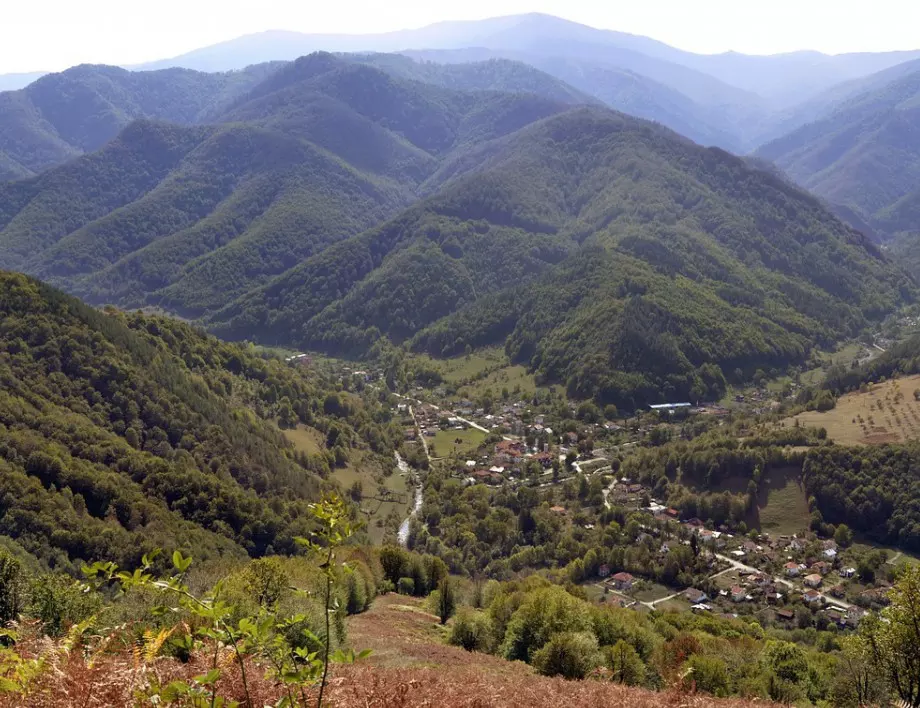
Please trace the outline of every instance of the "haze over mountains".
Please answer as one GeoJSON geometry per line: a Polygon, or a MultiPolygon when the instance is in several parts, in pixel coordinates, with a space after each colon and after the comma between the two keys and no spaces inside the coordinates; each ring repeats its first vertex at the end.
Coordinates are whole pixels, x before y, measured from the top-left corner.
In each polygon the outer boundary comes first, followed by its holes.
{"type": "Polygon", "coordinates": [[[878,229],[892,235],[913,227],[911,205],[918,198],[915,194],[920,188],[920,138],[916,133],[917,120],[920,116],[920,63],[913,62],[898,68],[902,74],[889,83],[870,84],[867,90],[845,101],[830,114],[762,147],[757,155],[774,162],[800,183],[832,202],[848,206],[878,229]]]}
{"type": "MultiPolygon", "coordinates": [[[[319,50],[335,52],[398,52],[418,58],[458,64],[494,58],[514,59],[530,64],[623,111],[660,122],[701,143],[717,145],[734,152],[746,152],[816,118],[839,101],[839,95],[829,89],[886,70],[920,56],[918,52],[828,55],[808,51],[774,56],[751,56],[732,52],[718,55],[693,54],[645,37],[594,28],[547,15],[529,14],[466,22],[445,22],[418,29],[375,35],[312,35],[281,31],[254,34],[134,68],[149,70],[180,67],[207,72],[238,71],[254,64],[293,59],[319,50]]],[[[0,77],[0,85],[15,86],[16,77],[0,77]]]]}

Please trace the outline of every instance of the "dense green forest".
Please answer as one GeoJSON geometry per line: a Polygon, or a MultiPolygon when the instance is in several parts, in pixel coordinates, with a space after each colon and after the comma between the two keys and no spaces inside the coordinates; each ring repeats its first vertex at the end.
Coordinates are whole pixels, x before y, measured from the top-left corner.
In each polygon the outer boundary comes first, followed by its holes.
{"type": "Polygon", "coordinates": [[[719,393],[729,378],[802,360],[811,347],[856,332],[896,304],[914,298],[914,284],[865,239],[832,217],[819,203],[782,181],[718,150],[704,150],[650,124],[596,109],[577,109],[476,149],[447,163],[433,178],[445,183],[439,192],[385,225],[337,244],[210,317],[215,333],[233,338],[248,336],[358,353],[384,334],[436,355],[455,355],[480,346],[503,343],[513,361],[529,364],[546,381],[564,381],[572,394],[628,407],[667,396],[703,398],[719,393]]]}
{"type": "Polygon", "coordinates": [[[19,91],[0,93],[0,181],[30,176],[81,154],[97,150],[113,138],[133,120],[141,118],[156,119],[182,124],[193,124],[216,112],[266,77],[278,67],[272,64],[262,64],[241,71],[211,74],[181,69],[171,69],[153,72],[133,72],[115,67],[82,65],[60,73],[47,75],[19,91]]]}
{"type": "Polygon", "coordinates": [[[0,186],[0,265],[25,272],[62,287],[92,303],[125,306],[156,305],[192,318],[210,312],[337,242],[367,229],[400,212],[424,190],[423,182],[451,156],[564,109],[566,104],[532,93],[464,92],[392,77],[378,69],[318,53],[281,67],[225,105],[207,114],[209,125],[177,125],[144,120],[135,122],[101,150],[30,179],[0,186]]]}
{"type": "Polygon", "coordinates": [[[541,383],[564,382],[569,394],[630,409],[652,400],[718,398],[729,382],[806,359],[812,349],[854,335],[895,307],[916,298],[915,284],[875,246],[783,179],[716,149],[704,149],[659,126],[594,106],[576,106],[578,93],[537,70],[503,60],[461,67],[415,64],[387,55],[342,58],[320,52],[280,66],[196,118],[193,126],[137,120],[103,149],[32,178],[0,185],[0,265],[34,275],[95,305],[154,306],[198,321],[222,337],[363,357],[381,336],[418,351],[446,357],[483,346],[502,345],[513,362],[528,365],[541,383]]]}
{"type": "Polygon", "coordinates": [[[81,561],[107,559],[131,566],[153,547],[193,549],[199,558],[293,552],[293,537],[308,532],[306,505],[326,485],[330,469],[347,458],[355,445],[392,460],[392,429],[375,400],[335,391],[331,384],[309,378],[278,360],[265,359],[242,347],[222,343],[176,320],[93,310],[72,298],[19,274],[0,275],[0,487],[0,534],[49,565],[66,569],[78,568],[81,561]],[[293,451],[277,426],[306,423],[327,435],[331,447],[312,457],[293,451]]]}

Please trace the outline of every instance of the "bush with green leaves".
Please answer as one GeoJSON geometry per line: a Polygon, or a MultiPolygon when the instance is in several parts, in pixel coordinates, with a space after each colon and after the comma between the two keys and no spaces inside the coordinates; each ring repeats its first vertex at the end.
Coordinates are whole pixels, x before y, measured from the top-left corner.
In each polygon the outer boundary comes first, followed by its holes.
{"type": "Polygon", "coordinates": [[[613,645],[604,648],[604,660],[611,673],[612,680],[616,682],[631,686],[641,685],[645,681],[646,675],[646,667],[635,648],[626,641],[621,639],[613,645]]]}
{"type": "Polygon", "coordinates": [[[94,615],[102,606],[102,600],[98,595],[86,593],[83,585],[66,576],[45,573],[32,581],[30,593],[31,597],[28,609],[30,616],[40,620],[44,630],[49,636],[56,637],[61,636],[72,626],[94,615]]]}
{"type": "Polygon", "coordinates": [[[0,549],[0,627],[17,618],[23,606],[24,600],[23,586],[24,582],[22,569],[19,561],[7,551],[0,549]]]}
{"type": "Polygon", "coordinates": [[[686,666],[687,672],[685,680],[693,685],[697,690],[717,696],[726,696],[731,694],[731,681],[727,666],[724,661],[716,657],[697,654],[689,658],[686,666]]]}
{"type": "Polygon", "coordinates": [[[491,633],[491,626],[487,615],[473,610],[465,609],[460,611],[454,620],[449,638],[450,644],[461,647],[467,651],[489,651],[492,642],[491,633]]]}
{"type": "Polygon", "coordinates": [[[532,663],[539,673],[548,676],[560,676],[567,679],[582,679],[601,664],[603,658],[599,650],[596,637],[591,632],[560,632],[552,636],[548,642],[533,655],[532,663]]]}
{"type": "Polygon", "coordinates": [[[531,592],[509,620],[499,652],[507,659],[531,661],[534,654],[544,646],[554,634],[565,632],[585,632],[591,630],[591,617],[588,604],[573,596],[560,587],[553,586],[531,592]]]}
{"type": "Polygon", "coordinates": [[[410,577],[400,577],[397,583],[397,593],[405,595],[411,595],[415,594],[415,589],[416,585],[414,579],[410,577]]]}

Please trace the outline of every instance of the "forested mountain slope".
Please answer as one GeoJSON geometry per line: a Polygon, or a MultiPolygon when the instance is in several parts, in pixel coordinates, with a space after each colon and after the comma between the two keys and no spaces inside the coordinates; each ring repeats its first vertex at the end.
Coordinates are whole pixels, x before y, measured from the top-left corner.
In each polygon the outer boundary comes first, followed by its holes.
{"type": "Polygon", "coordinates": [[[386,427],[374,423],[361,400],[347,394],[335,394],[279,361],[262,359],[237,346],[222,343],[172,319],[99,312],[22,274],[0,273],[0,536],[10,537],[43,562],[66,569],[79,569],[80,561],[108,559],[135,566],[143,553],[155,548],[186,548],[202,558],[293,551],[293,536],[308,531],[306,503],[315,498],[336,456],[332,452],[309,458],[295,453],[273,421],[291,425],[301,420],[325,432],[337,427],[338,456],[347,457],[349,445],[362,444],[357,429],[376,442],[378,454],[391,454],[386,427]]]}
{"type": "Polygon", "coordinates": [[[852,208],[877,229],[891,235],[912,227],[920,185],[920,141],[916,129],[920,111],[920,70],[849,100],[828,116],[776,140],[760,149],[757,155],[774,162],[798,182],[831,202],[852,208]]]}
{"type": "Polygon", "coordinates": [[[457,354],[470,347],[503,342],[514,360],[529,364],[547,379],[567,382],[571,392],[626,404],[672,396],[703,396],[715,390],[725,373],[800,360],[811,346],[850,333],[899,302],[914,298],[914,285],[861,236],[831,216],[816,200],[781,180],[719,150],[702,148],[658,126],[600,109],[577,108],[450,159],[427,183],[441,191],[387,224],[335,245],[211,317],[217,333],[358,353],[384,334],[437,354],[457,354]]]}
{"type": "MultiPolygon", "coordinates": [[[[666,82],[667,76],[649,77],[632,68],[621,67],[615,60],[597,61],[567,56],[564,52],[558,55],[474,48],[453,50],[411,50],[404,53],[418,61],[417,66],[467,67],[512,60],[536,68],[612,108],[637,117],[658,122],[703,145],[715,145],[738,152],[744,151],[756,137],[756,130],[769,111],[757,97],[739,92],[731,92],[725,96],[703,88],[696,94],[693,82],[675,82],[679,88],[666,82]]],[[[380,63],[382,69],[393,70],[391,65],[380,63]]]]}
{"type": "Polygon", "coordinates": [[[131,121],[138,118],[159,119],[182,124],[197,123],[210,111],[218,110],[267,76],[275,67],[266,64],[236,72],[210,74],[183,69],[169,69],[153,72],[130,72],[116,67],[83,65],[59,73],[46,75],[23,89],[0,93],[0,181],[28,176],[81,154],[97,150],[114,137],[131,121]]]}
{"type": "Polygon", "coordinates": [[[417,53],[396,54],[371,53],[342,55],[345,60],[368,64],[393,75],[457,90],[470,91],[486,90],[508,92],[528,92],[570,104],[599,104],[598,100],[544,71],[524,62],[500,58],[486,58],[480,61],[458,63],[418,60],[413,58],[417,53]]]}
{"type": "Polygon", "coordinates": [[[159,305],[192,317],[211,311],[338,241],[368,229],[413,202],[425,181],[448,157],[565,109],[565,104],[529,93],[463,92],[393,77],[372,67],[318,53],[286,65],[230,105],[207,126],[181,126],[143,121],[133,124],[104,149],[30,179],[0,186],[0,265],[31,273],[94,302],[125,306],[159,305]]]}

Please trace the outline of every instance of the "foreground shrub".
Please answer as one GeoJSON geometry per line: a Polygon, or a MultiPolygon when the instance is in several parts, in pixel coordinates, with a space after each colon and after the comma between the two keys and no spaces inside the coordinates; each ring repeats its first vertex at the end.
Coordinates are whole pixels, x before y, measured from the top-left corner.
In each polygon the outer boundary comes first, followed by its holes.
{"type": "Polygon", "coordinates": [[[548,676],[561,676],[567,679],[582,679],[601,664],[601,658],[596,638],[590,632],[564,632],[553,635],[547,644],[533,655],[533,666],[542,674],[548,676]]]}
{"type": "Polygon", "coordinates": [[[450,644],[463,648],[468,651],[489,651],[491,643],[491,627],[487,616],[477,612],[465,611],[456,616],[449,639],[450,644]]]}

